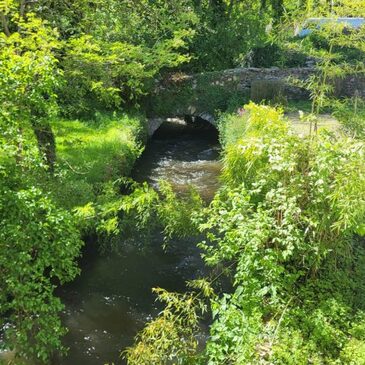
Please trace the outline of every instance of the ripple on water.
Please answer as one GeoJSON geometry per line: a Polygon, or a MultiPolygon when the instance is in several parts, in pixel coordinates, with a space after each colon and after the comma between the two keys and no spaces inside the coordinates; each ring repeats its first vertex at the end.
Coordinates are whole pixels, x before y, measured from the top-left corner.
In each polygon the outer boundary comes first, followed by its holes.
{"type": "MultiPolygon", "coordinates": [[[[69,354],[65,359],[57,359],[56,365],[76,365],[80,364],[97,365],[108,363],[124,364],[120,356],[120,351],[131,345],[136,334],[144,324],[154,318],[161,309],[160,304],[155,302],[156,297],[151,293],[151,288],[160,287],[175,291],[184,291],[186,281],[204,274],[205,269],[196,246],[196,241],[189,239],[173,242],[174,246],[166,253],[161,248],[161,235],[157,232],[143,250],[138,249],[138,245],[126,244],[120,237],[121,254],[102,256],[93,251],[83,259],[81,276],[73,283],[62,289],[61,296],[66,305],[63,315],[63,322],[70,329],[65,339],[65,345],[71,348],[69,354]]],[[[138,181],[146,181],[157,187],[159,179],[165,179],[171,182],[175,191],[181,194],[187,193],[191,184],[201,193],[204,199],[210,200],[219,185],[218,176],[222,165],[218,162],[219,148],[216,134],[204,131],[184,132],[180,124],[178,133],[166,133],[151,140],[142,157],[135,167],[134,178],[138,181]]],[[[203,328],[198,340],[203,345],[207,330],[203,328]]]]}

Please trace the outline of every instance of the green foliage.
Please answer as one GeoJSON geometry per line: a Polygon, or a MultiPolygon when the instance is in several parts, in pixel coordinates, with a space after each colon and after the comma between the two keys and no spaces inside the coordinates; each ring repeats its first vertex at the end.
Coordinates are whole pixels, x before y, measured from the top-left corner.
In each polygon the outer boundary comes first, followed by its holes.
{"type": "Polygon", "coordinates": [[[351,136],[363,139],[365,138],[365,106],[363,100],[355,97],[355,98],[341,102],[336,103],[334,113],[335,117],[341,122],[346,132],[350,134],[351,136]]]}
{"type": "Polygon", "coordinates": [[[65,330],[61,324],[59,313],[63,308],[59,299],[53,295],[57,283],[64,283],[73,279],[79,272],[76,263],[82,244],[70,213],[58,208],[38,189],[32,188],[16,191],[9,187],[7,178],[1,172],[0,225],[0,239],[1,243],[0,268],[2,279],[0,286],[0,325],[7,323],[5,342],[6,347],[16,350],[17,355],[30,359],[36,359],[45,362],[55,350],[64,350],[59,338],[65,334],[65,330]]]}
{"type": "Polygon", "coordinates": [[[73,114],[85,114],[98,108],[111,108],[138,102],[138,98],[145,94],[154,83],[149,82],[165,68],[176,67],[190,59],[186,51],[187,42],[193,35],[192,25],[196,22],[196,17],[189,7],[187,2],[167,2],[163,1],[152,4],[148,1],[133,2],[128,0],[123,2],[115,1],[99,1],[92,10],[85,5],[85,14],[80,21],[80,27],[85,34],[78,34],[68,39],[65,48],[65,56],[62,63],[65,71],[66,86],[62,91],[62,102],[65,107],[64,111],[73,114]]]}
{"type": "MultiPolygon", "coordinates": [[[[128,349],[132,365],[142,358],[145,363],[156,355],[155,363],[177,363],[242,364],[251,363],[274,364],[361,364],[363,360],[362,348],[364,344],[364,304],[365,251],[362,239],[356,239],[356,234],[361,232],[365,219],[365,193],[364,144],[356,140],[324,133],[301,138],[291,133],[280,109],[252,104],[246,105],[242,116],[224,115],[221,120],[220,128],[224,149],[223,186],[208,207],[193,214],[193,219],[207,238],[200,244],[205,262],[210,266],[221,268],[221,273],[210,281],[216,285],[223,274],[232,279],[232,291],[215,294],[210,290],[212,284],[195,286],[202,294],[207,293],[213,320],[205,352],[198,355],[197,349],[188,341],[186,348],[176,351],[166,333],[157,324],[163,327],[164,311],[144,330],[135,347],[128,349]],[[178,351],[183,355],[176,358],[178,351]]],[[[184,307],[185,297],[176,299],[179,306],[184,307]]],[[[167,311],[172,320],[180,320],[179,316],[167,311]]],[[[180,322],[174,327],[176,331],[185,325],[180,322]]]]}
{"type": "Polygon", "coordinates": [[[363,268],[364,249],[353,241],[352,236],[364,222],[365,213],[364,190],[365,172],[363,164],[364,144],[346,139],[336,139],[325,134],[312,138],[301,139],[289,133],[281,116],[273,108],[250,105],[250,115],[245,117],[245,128],[240,127],[242,135],[235,141],[230,140],[226,145],[224,177],[227,185],[215,198],[207,212],[208,220],[201,225],[201,229],[207,232],[208,242],[202,244],[206,262],[211,265],[234,263],[231,267],[234,278],[235,292],[231,295],[225,295],[211,308],[217,317],[211,329],[212,340],[208,342],[207,351],[208,361],[213,364],[219,364],[225,361],[237,364],[259,361],[282,364],[331,363],[340,359],[342,350],[359,339],[352,337],[349,323],[357,323],[353,313],[361,314],[362,305],[356,304],[362,279],[349,273],[363,268]]]}
{"type": "Polygon", "coordinates": [[[296,80],[296,84],[308,90],[312,104],[312,113],[318,114],[326,108],[332,106],[336,97],[341,93],[341,85],[344,78],[349,76],[354,77],[358,76],[361,78],[364,72],[364,51],[365,51],[363,39],[365,34],[365,26],[355,30],[347,30],[346,23],[337,23],[333,17],[333,22],[328,22],[317,28],[313,29],[311,34],[303,40],[291,45],[297,49],[307,53],[315,62],[315,73],[303,81],[296,80]],[[349,49],[352,48],[353,57],[349,56],[349,49]]]}
{"type": "Polygon", "coordinates": [[[225,147],[233,144],[242,137],[246,129],[247,125],[246,126],[248,115],[246,110],[243,115],[225,113],[220,116],[218,126],[221,146],[225,147]]]}
{"type": "Polygon", "coordinates": [[[285,112],[296,112],[301,111],[309,114],[311,111],[311,104],[310,100],[290,100],[284,107],[285,112]]]}
{"type": "Polygon", "coordinates": [[[145,93],[146,80],[151,79],[164,67],[174,67],[188,60],[187,56],[179,54],[178,50],[184,46],[184,38],[190,36],[188,31],[182,31],[174,34],[174,38],[156,45],[154,49],[149,49],[140,45],[135,45],[123,42],[116,42],[108,43],[88,36],[72,39],[68,42],[67,56],[64,61],[66,84],[67,88],[63,90],[63,102],[71,113],[86,113],[91,107],[93,102],[100,107],[119,107],[122,101],[125,103],[137,98],[145,93]]]}
{"type": "Polygon", "coordinates": [[[160,187],[162,198],[161,204],[158,208],[158,216],[164,228],[163,232],[164,236],[167,241],[174,237],[181,238],[196,235],[198,231],[193,219],[194,212],[198,212],[203,206],[203,202],[199,194],[193,189],[190,190],[190,195],[186,198],[178,198],[170,185],[166,182],[161,182],[160,187]]]}
{"type": "MultiPolygon", "coordinates": [[[[62,302],[53,294],[56,287],[74,279],[78,271],[76,260],[79,255],[82,242],[79,237],[80,232],[76,225],[77,221],[70,210],[75,206],[95,201],[106,188],[104,184],[122,174],[129,175],[134,162],[141,151],[141,142],[145,139],[142,117],[97,114],[93,123],[52,119],[52,127],[56,130],[59,156],[52,176],[48,173],[42,155],[38,154],[36,140],[30,120],[36,115],[34,110],[26,109],[27,103],[18,114],[8,107],[14,107],[15,103],[2,94],[6,108],[2,109],[0,148],[0,221],[1,239],[0,270],[3,279],[0,285],[0,327],[6,326],[4,348],[13,349],[19,364],[23,359],[47,363],[55,351],[62,352],[66,350],[60,341],[67,330],[61,325],[59,314],[63,308],[62,302]],[[20,112],[30,112],[21,119],[20,112]],[[67,212],[59,207],[68,208],[67,212]]],[[[20,85],[21,79],[13,84],[19,86],[21,99],[28,103],[23,91],[35,97],[37,92],[31,90],[30,85],[20,85]]],[[[87,222],[91,231],[95,228],[95,222],[91,218],[87,222]]],[[[15,78],[20,76],[23,69],[19,68],[19,74],[15,71],[15,78]]],[[[9,64],[4,64],[3,70],[8,70],[9,64]]],[[[19,58],[19,62],[26,60],[26,56],[19,58]]],[[[93,217],[89,208],[89,218],[93,217]]]]}
{"type": "Polygon", "coordinates": [[[62,205],[68,208],[72,208],[78,205],[82,205],[94,200],[97,195],[102,191],[103,184],[117,179],[122,176],[129,176],[134,163],[142,151],[142,142],[144,138],[144,122],[142,116],[98,114],[96,121],[84,122],[76,120],[58,120],[53,123],[56,139],[58,155],[58,164],[57,175],[51,188],[57,201],[62,205]]]}
{"type": "Polygon", "coordinates": [[[195,337],[195,333],[199,330],[199,323],[200,315],[206,311],[206,306],[203,300],[199,298],[194,292],[182,294],[168,292],[162,289],[158,288],[153,290],[157,294],[158,300],[166,303],[164,309],[158,317],[149,323],[136,339],[138,342],[136,346],[127,349],[124,353],[129,365],[148,365],[152,363],[157,365],[161,365],[169,363],[177,364],[193,364],[193,358],[197,349],[198,343],[195,337]]]}
{"type": "Polygon", "coordinates": [[[5,121],[20,124],[30,120],[34,113],[48,116],[56,109],[57,105],[55,102],[56,97],[55,92],[55,88],[59,82],[59,77],[61,72],[57,69],[57,60],[53,51],[60,47],[57,37],[57,33],[49,28],[45,22],[43,22],[30,14],[26,20],[20,19],[15,23],[19,28],[19,32],[15,32],[8,36],[4,33],[0,33],[0,68],[1,82],[0,86],[1,118],[5,121]]]}
{"type": "Polygon", "coordinates": [[[142,148],[139,144],[138,134],[140,133],[140,119],[126,116],[118,117],[112,117],[108,116],[99,124],[76,121],[60,120],[55,122],[55,131],[59,154],[60,163],[66,170],[68,163],[81,173],[86,175],[86,180],[91,183],[104,182],[115,179],[121,175],[128,176],[135,160],[140,153],[142,148]]]}
{"type": "MultiPolygon", "coordinates": [[[[193,190],[188,197],[178,198],[169,185],[162,182],[158,193],[145,184],[136,184],[120,177],[128,176],[145,138],[141,117],[94,112],[136,106],[147,93],[155,88],[154,80],[168,71],[196,71],[218,70],[252,63],[257,66],[300,66],[307,55],[317,62],[317,73],[303,84],[311,93],[313,114],[333,105],[340,79],[349,74],[364,74],[364,30],[344,31],[343,25],[328,24],[303,40],[292,40],[292,25],[302,23],[303,15],[364,16],[364,1],[341,0],[336,3],[282,0],[263,1],[203,0],[45,1],[2,0],[0,4],[0,249],[0,327],[7,323],[5,345],[26,359],[48,362],[53,350],[62,350],[60,339],[65,332],[58,315],[63,306],[53,293],[56,286],[73,279],[78,272],[76,262],[81,246],[79,230],[85,233],[96,230],[101,238],[113,245],[115,236],[122,235],[127,239],[145,238],[157,228],[169,239],[203,233],[207,238],[201,245],[206,263],[223,270],[211,283],[216,284],[223,272],[233,277],[231,293],[216,293],[204,278],[189,285],[198,293],[175,294],[158,289],[157,294],[167,306],[138,338],[138,344],[125,353],[131,364],[195,363],[364,364],[364,241],[353,237],[365,233],[363,114],[360,100],[339,104],[335,113],[348,131],[358,139],[342,138],[323,133],[302,139],[291,134],[281,110],[249,104],[242,116],[223,114],[220,126],[224,155],[223,186],[208,209],[204,209],[200,197],[193,190]],[[205,353],[199,355],[196,338],[201,314],[207,309],[200,295],[209,298],[213,321],[205,353]],[[56,119],[60,109],[63,114],[88,116],[89,122],[56,119]]],[[[197,76],[199,88],[188,82],[176,88],[177,101],[167,100],[163,91],[146,108],[161,115],[190,114],[192,110],[216,113],[238,105],[247,95],[235,91],[237,82],[233,77],[231,89],[212,84],[213,72],[197,76]],[[201,105],[191,103],[198,95],[201,105]]],[[[259,90],[271,91],[264,84],[259,90]]]]}
{"type": "MultiPolygon", "coordinates": [[[[134,242],[139,239],[145,243],[145,238],[150,236],[150,235],[158,225],[156,218],[156,211],[159,200],[157,192],[145,183],[140,185],[136,183],[131,183],[130,190],[130,194],[121,196],[114,190],[106,191],[106,200],[103,196],[99,199],[96,212],[100,222],[97,227],[100,234],[105,234],[111,237],[121,234],[126,242],[131,239],[134,242]]],[[[118,251],[118,246],[114,247],[118,251]]],[[[109,241],[113,244],[113,240],[109,241]]]]}
{"type": "MultiPolygon", "coordinates": [[[[2,50],[5,55],[13,57],[11,62],[22,62],[24,68],[28,59],[40,59],[32,64],[28,75],[17,71],[17,77],[21,77],[23,83],[32,84],[32,88],[19,89],[27,92],[25,96],[37,97],[36,106],[41,109],[42,103],[49,105],[40,111],[51,111],[50,104],[55,101],[56,88],[62,107],[62,113],[70,115],[89,115],[98,109],[135,105],[140,97],[153,86],[153,78],[166,68],[176,67],[190,59],[186,51],[187,43],[194,35],[193,25],[198,21],[188,1],[163,1],[152,3],[146,0],[136,2],[127,0],[121,2],[112,0],[100,1],[91,5],[83,0],[67,3],[60,1],[48,2],[43,0],[34,2],[8,1],[0,2],[1,26],[4,31],[1,35],[2,50]],[[62,74],[64,83],[55,82],[57,76],[62,74]],[[32,53],[26,50],[37,51],[32,53]]],[[[11,65],[4,64],[5,69],[11,69],[11,65]]],[[[8,87],[12,85],[3,77],[8,87]]]]}
{"type": "MultiPolygon", "coordinates": [[[[364,17],[364,1],[360,0],[353,2],[345,0],[335,2],[305,0],[295,1],[291,0],[231,1],[218,0],[214,1],[195,1],[195,10],[201,19],[191,46],[192,53],[196,56],[187,67],[195,71],[218,70],[242,66],[265,67],[297,67],[304,66],[307,60],[311,58],[311,51],[302,47],[302,41],[294,38],[294,29],[302,26],[307,19],[313,17],[364,17]]],[[[365,54],[350,41],[337,48],[343,58],[351,62],[360,60],[365,54]]],[[[315,41],[310,45],[315,49],[315,41]]]]}
{"type": "Polygon", "coordinates": [[[305,67],[307,58],[306,54],[293,50],[289,48],[285,48],[276,43],[269,43],[260,47],[256,47],[252,49],[250,53],[248,53],[245,60],[248,66],[255,67],[280,67],[284,68],[289,67],[305,67]]]}
{"type": "Polygon", "coordinates": [[[217,81],[220,74],[219,72],[207,72],[190,77],[184,74],[178,73],[172,75],[167,79],[163,81],[162,86],[152,95],[147,98],[144,106],[149,115],[162,117],[164,116],[169,117],[179,115],[179,116],[203,113],[209,113],[216,116],[221,112],[234,110],[250,97],[245,90],[238,90],[237,83],[239,82],[233,76],[231,80],[224,82],[224,85],[217,81]]]}
{"type": "Polygon", "coordinates": [[[196,11],[200,18],[200,22],[197,28],[197,33],[190,47],[192,53],[195,56],[188,67],[196,72],[221,70],[235,67],[243,63],[246,55],[252,48],[262,43],[266,40],[265,28],[270,18],[270,14],[266,13],[260,13],[260,1],[208,1],[197,1],[196,11]]]}
{"type": "Polygon", "coordinates": [[[269,148],[272,152],[276,154],[276,149],[282,142],[274,139],[287,134],[289,128],[287,123],[284,119],[281,111],[277,111],[273,108],[268,106],[258,106],[252,103],[245,106],[246,111],[242,117],[234,117],[228,118],[229,121],[228,128],[233,128],[233,134],[230,133],[230,129],[225,129],[224,123],[221,128],[225,132],[222,134],[223,142],[226,146],[226,153],[224,159],[224,164],[229,167],[224,170],[223,175],[227,182],[242,183],[251,184],[260,173],[260,169],[265,166],[268,157],[262,149],[269,139],[272,144],[269,148]],[[270,123],[265,122],[269,119],[270,123]]]}
{"type": "Polygon", "coordinates": [[[161,181],[158,193],[146,183],[140,184],[129,180],[121,179],[105,185],[102,192],[97,198],[94,204],[89,203],[82,207],[75,208],[76,215],[84,229],[90,229],[89,221],[93,220],[91,228],[95,227],[101,237],[106,237],[113,250],[118,251],[121,242],[115,240],[119,235],[123,236],[124,243],[130,240],[135,243],[146,243],[151,234],[159,230],[163,233],[167,245],[174,238],[190,237],[199,233],[193,215],[201,210],[203,203],[196,191],[192,189],[187,197],[177,197],[172,188],[167,182],[161,181]],[[119,195],[120,185],[127,186],[129,191],[128,195],[119,195]]]}
{"type": "Polygon", "coordinates": [[[62,72],[58,67],[58,61],[54,52],[60,47],[56,31],[50,29],[47,23],[30,14],[26,19],[13,11],[12,2],[0,4],[0,13],[2,17],[2,22],[5,26],[5,32],[0,33],[0,131],[7,134],[7,143],[18,146],[17,159],[20,163],[23,157],[22,139],[23,130],[32,128],[37,139],[40,156],[45,155],[45,160],[50,170],[53,170],[55,156],[53,135],[49,125],[49,119],[57,113],[56,89],[59,85],[62,72]],[[7,16],[12,17],[13,25],[17,27],[17,31],[11,33],[7,24],[7,16]]]}

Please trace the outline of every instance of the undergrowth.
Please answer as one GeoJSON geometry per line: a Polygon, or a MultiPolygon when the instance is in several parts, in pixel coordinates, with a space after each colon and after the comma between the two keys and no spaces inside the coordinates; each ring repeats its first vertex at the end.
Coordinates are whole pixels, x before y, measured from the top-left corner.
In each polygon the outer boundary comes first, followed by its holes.
{"type": "Polygon", "coordinates": [[[365,323],[364,291],[365,265],[365,177],[365,147],[362,141],[324,131],[301,137],[291,132],[282,110],[250,103],[242,116],[225,116],[220,128],[224,151],[223,185],[209,207],[194,211],[190,220],[206,238],[200,245],[205,263],[213,268],[211,276],[190,283],[191,292],[182,295],[158,291],[167,302],[166,307],[157,318],[151,321],[136,339],[137,344],[124,352],[129,364],[188,364],[231,365],[260,364],[295,365],[299,364],[364,365],[365,323]],[[208,307],[212,318],[209,337],[203,352],[197,347],[197,328],[208,307]],[[231,281],[233,290],[222,290],[221,278],[231,281]],[[169,336],[170,328],[174,328],[174,336],[169,336]]]}

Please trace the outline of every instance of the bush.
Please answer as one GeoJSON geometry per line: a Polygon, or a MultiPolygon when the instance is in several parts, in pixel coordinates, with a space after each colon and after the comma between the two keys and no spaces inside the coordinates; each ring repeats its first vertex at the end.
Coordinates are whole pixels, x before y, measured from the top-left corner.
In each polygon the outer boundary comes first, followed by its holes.
{"type": "Polygon", "coordinates": [[[202,244],[205,260],[210,265],[226,265],[234,278],[234,290],[232,294],[224,294],[218,302],[211,305],[216,318],[211,327],[211,338],[207,347],[207,361],[212,364],[227,362],[235,364],[263,362],[278,364],[336,363],[347,356],[354,342],[361,348],[364,344],[361,329],[354,330],[365,307],[360,299],[363,290],[365,257],[364,247],[353,238],[356,233],[362,232],[365,216],[365,200],[358,197],[365,195],[364,145],[353,140],[336,138],[325,134],[302,139],[291,134],[281,113],[270,107],[250,104],[244,107],[249,111],[244,117],[226,116],[223,137],[226,141],[224,157],[224,186],[214,199],[200,227],[210,239],[202,244]]]}
{"type": "Polygon", "coordinates": [[[54,294],[57,283],[64,283],[73,280],[79,271],[76,263],[82,244],[72,216],[69,212],[56,207],[46,194],[39,189],[31,188],[16,191],[0,173],[0,269],[2,277],[0,285],[0,328],[6,324],[5,337],[5,345],[9,348],[16,351],[17,355],[29,359],[37,359],[45,363],[55,350],[64,350],[60,339],[66,332],[59,317],[59,313],[63,308],[61,301],[54,294]]]}
{"type": "Polygon", "coordinates": [[[273,43],[274,44],[267,44],[263,46],[253,48],[250,54],[249,66],[253,67],[266,68],[275,66],[276,67],[303,67],[306,65],[307,55],[301,52],[284,48],[277,44],[273,43]]]}

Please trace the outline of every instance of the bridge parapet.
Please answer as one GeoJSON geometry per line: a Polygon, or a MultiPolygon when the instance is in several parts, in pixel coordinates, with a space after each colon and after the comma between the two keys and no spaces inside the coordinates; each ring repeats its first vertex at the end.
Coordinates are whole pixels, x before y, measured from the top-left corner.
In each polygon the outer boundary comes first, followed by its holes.
{"type": "MultiPolygon", "coordinates": [[[[216,72],[211,72],[192,75],[175,74],[157,84],[154,91],[146,101],[146,107],[150,118],[176,117],[208,115],[213,121],[219,111],[225,111],[232,106],[242,105],[249,100],[260,101],[254,99],[269,99],[280,94],[288,100],[301,100],[309,98],[307,91],[287,81],[291,78],[305,80],[316,71],[312,68],[292,68],[288,69],[272,68],[237,68],[216,72]]],[[[337,95],[346,96],[358,95],[365,98],[365,75],[361,76],[349,76],[339,82],[335,82],[337,95]]]]}

